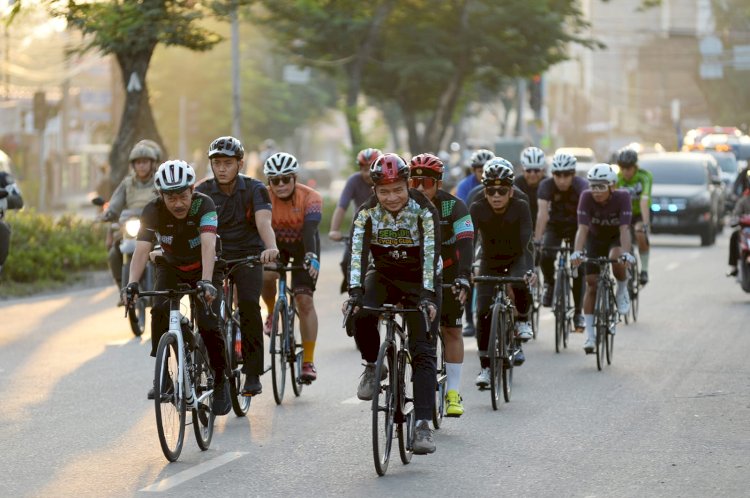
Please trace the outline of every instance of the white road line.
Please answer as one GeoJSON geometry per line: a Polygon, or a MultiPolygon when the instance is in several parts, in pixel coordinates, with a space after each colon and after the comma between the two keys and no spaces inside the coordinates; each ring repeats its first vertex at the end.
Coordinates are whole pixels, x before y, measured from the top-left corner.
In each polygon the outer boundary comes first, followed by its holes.
{"type": "Polygon", "coordinates": [[[167,478],[161,480],[140,490],[142,492],[161,492],[166,491],[187,481],[239,458],[247,454],[247,452],[229,452],[185,470],[167,478]]]}
{"type": "Polygon", "coordinates": [[[666,272],[667,271],[672,271],[679,267],[681,263],[677,262],[673,262],[669,264],[665,267],[666,272]]]}
{"type": "Polygon", "coordinates": [[[359,404],[365,402],[365,401],[359,399],[358,397],[354,396],[355,397],[348,398],[342,401],[341,400],[341,404],[349,404],[354,405],[359,404]]]}
{"type": "Polygon", "coordinates": [[[124,340],[112,341],[105,344],[108,346],[122,346],[132,341],[132,339],[122,339],[124,340]]]}

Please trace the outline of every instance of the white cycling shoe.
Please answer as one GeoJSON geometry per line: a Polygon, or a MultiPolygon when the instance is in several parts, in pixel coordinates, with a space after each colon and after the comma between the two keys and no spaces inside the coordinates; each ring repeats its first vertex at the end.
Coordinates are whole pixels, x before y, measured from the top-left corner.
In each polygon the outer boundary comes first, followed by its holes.
{"type": "Polygon", "coordinates": [[[516,330],[518,339],[525,341],[532,339],[533,335],[532,328],[530,322],[518,322],[516,325],[516,330]]]}
{"type": "Polygon", "coordinates": [[[617,293],[616,298],[617,308],[619,313],[623,315],[627,314],[630,310],[630,300],[629,295],[627,289],[625,289],[621,292],[617,293]]]}
{"type": "Polygon", "coordinates": [[[490,368],[483,368],[477,376],[475,381],[475,385],[481,389],[489,387],[490,383],[490,368]]]}

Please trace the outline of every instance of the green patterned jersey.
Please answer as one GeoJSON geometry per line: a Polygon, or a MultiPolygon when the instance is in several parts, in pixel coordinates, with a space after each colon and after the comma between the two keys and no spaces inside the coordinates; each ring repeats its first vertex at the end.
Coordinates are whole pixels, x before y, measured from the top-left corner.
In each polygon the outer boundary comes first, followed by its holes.
{"type": "Polygon", "coordinates": [[[633,215],[637,215],[641,214],[640,199],[645,195],[649,200],[650,205],[652,183],[653,182],[651,173],[639,168],[630,180],[625,180],[621,172],[618,174],[617,187],[627,190],[631,194],[632,208],[633,215]]]}

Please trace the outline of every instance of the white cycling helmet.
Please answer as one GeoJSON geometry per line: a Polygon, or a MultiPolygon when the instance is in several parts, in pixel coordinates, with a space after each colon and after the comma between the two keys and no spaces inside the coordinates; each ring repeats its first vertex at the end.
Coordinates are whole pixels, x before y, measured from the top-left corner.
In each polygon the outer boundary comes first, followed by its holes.
{"type": "Polygon", "coordinates": [[[606,183],[613,186],[617,180],[617,174],[610,164],[604,163],[599,163],[590,169],[587,175],[587,178],[590,183],[606,183]]]}
{"type": "Polygon", "coordinates": [[[478,149],[471,155],[470,162],[472,168],[483,167],[485,163],[495,157],[494,153],[486,149],[478,149]]]}
{"type": "Polygon", "coordinates": [[[264,174],[269,177],[284,175],[288,175],[297,174],[299,170],[299,165],[297,160],[293,155],[283,152],[279,152],[272,155],[265,161],[263,169],[264,174]]]}
{"type": "Polygon", "coordinates": [[[553,156],[551,164],[550,169],[552,173],[558,172],[575,171],[577,163],[576,157],[568,153],[560,152],[553,156]]]}
{"type": "Polygon", "coordinates": [[[545,155],[543,151],[536,147],[527,147],[521,152],[520,159],[522,166],[524,170],[531,169],[544,169],[545,165],[545,155]]]}
{"type": "Polygon", "coordinates": [[[156,189],[161,192],[180,192],[195,184],[196,175],[192,167],[184,161],[180,160],[168,160],[160,165],[155,175],[154,180],[156,189]]]}

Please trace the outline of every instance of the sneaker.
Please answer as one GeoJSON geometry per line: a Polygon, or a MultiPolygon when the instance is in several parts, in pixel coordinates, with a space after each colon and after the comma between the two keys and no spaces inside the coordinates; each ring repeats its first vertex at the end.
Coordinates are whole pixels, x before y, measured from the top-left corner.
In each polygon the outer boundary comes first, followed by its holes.
{"type": "Polygon", "coordinates": [[[413,445],[413,450],[414,454],[419,455],[430,454],[436,451],[436,447],[433,440],[433,432],[427,421],[422,421],[417,424],[415,437],[413,445]]]}
{"type": "Polygon", "coordinates": [[[641,286],[645,286],[648,282],[649,281],[648,272],[644,270],[640,272],[639,277],[639,281],[641,286]]]}
{"type": "Polygon", "coordinates": [[[542,300],[542,306],[548,308],[552,306],[553,294],[553,287],[548,283],[544,283],[544,290],[542,300]]]}
{"type": "Polygon", "coordinates": [[[303,362],[300,378],[302,381],[309,382],[315,381],[317,378],[317,372],[313,362],[303,362]]]}
{"type": "Polygon", "coordinates": [[[620,314],[624,315],[628,313],[630,309],[630,296],[626,288],[623,292],[617,293],[616,298],[617,309],[620,314]]]}
{"type": "Polygon", "coordinates": [[[475,385],[482,389],[489,387],[490,383],[490,368],[482,368],[475,381],[475,385]]]}
{"type": "Polygon", "coordinates": [[[733,266],[727,271],[726,276],[729,277],[736,277],[738,274],[738,268],[737,266],[733,266]]]}
{"type": "Polygon", "coordinates": [[[586,354],[590,354],[594,353],[595,345],[595,339],[594,337],[591,337],[587,338],[584,344],[583,348],[586,354]]]}
{"type": "Polygon", "coordinates": [[[148,391],[147,395],[147,399],[150,400],[154,400],[155,398],[155,388],[153,387],[148,391]]]}
{"type": "Polygon", "coordinates": [[[474,337],[476,334],[475,326],[473,324],[467,323],[463,326],[462,332],[462,336],[465,337],[474,337]]]}
{"type": "Polygon", "coordinates": [[[585,320],[582,314],[575,314],[574,317],[573,321],[574,327],[575,332],[582,332],[585,328],[585,320]]]}
{"type": "Polygon", "coordinates": [[[462,399],[457,390],[449,390],[446,395],[446,400],[447,404],[446,409],[446,417],[460,417],[464,412],[464,408],[462,404],[462,399]]]}
{"type": "Polygon", "coordinates": [[[229,413],[232,408],[229,385],[223,375],[216,382],[214,386],[213,397],[211,408],[212,412],[216,415],[225,415],[229,413]]]}
{"type": "MultiPolygon", "coordinates": [[[[164,391],[164,393],[169,393],[173,391],[173,383],[171,377],[167,377],[166,380],[166,385],[164,391]]],[[[151,387],[147,394],[147,399],[150,400],[154,400],[155,398],[155,387],[151,387]]]]}
{"type": "Polygon", "coordinates": [[[533,337],[532,328],[530,322],[526,321],[516,323],[516,332],[517,338],[525,342],[529,340],[533,337]]]}
{"type": "Polygon", "coordinates": [[[357,391],[357,397],[361,400],[367,401],[371,400],[375,391],[378,386],[378,382],[375,378],[375,363],[367,363],[363,372],[361,375],[361,379],[357,391]]]}
{"type": "Polygon", "coordinates": [[[522,349],[519,349],[513,358],[513,365],[516,366],[521,366],[525,361],[525,356],[522,349]]]}
{"type": "Polygon", "coordinates": [[[262,385],[260,379],[258,375],[251,375],[247,374],[243,386],[241,394],[244,396],[253,396],[258,395],[262,393],[262,385]]]}
{"type": "Polygon", "coordinates": [[[266,319],[264,323],[264,327],[263,331],[266,336],[270,337],[272,329],[272,325],[273,315],[269,314],[266,319]]]}

